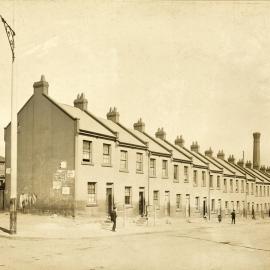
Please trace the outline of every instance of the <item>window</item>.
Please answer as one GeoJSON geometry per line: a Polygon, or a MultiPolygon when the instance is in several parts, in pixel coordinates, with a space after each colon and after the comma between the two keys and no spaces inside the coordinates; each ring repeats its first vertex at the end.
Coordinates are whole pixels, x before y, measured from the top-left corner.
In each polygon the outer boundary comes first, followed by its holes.
{"type": "Polygon", "coordinates": [[[217,176],[217,189],[220,189],[220,176],[217,176]]]}
{"type": "Polygon", "coordinates": [[[241,192],[244,193],[244,180],[241,180],[241,192]]]}
{"type": "Polygon", "coordinates": [[[121,150],[120,153],[120,170],[127,171],[128,169],[128,152],[123,150],[121,150]]]}
{"type": "Polygon", "coordinates": [[[235,191],[236,193],[239,192],[239,182],[240,181],[236,180],[236,184],[235,191]]]}
{"type": "Polygon", "coordinates": [[[262,196],[262,186],[260,186],[260,196],[262,196]]]}
{"type": "Polygon", "coordinates": [[[254,193],[254,183],[251,183],[251,195],[255,194],[254,193]]]}
{"type": "Polygon", "coordinates": [[[258,213],[259,209],[259,204],[256,204],[256,210],[258,213]]]}
{"type": "Polygon", "coordinates": [[[92,161],[92,143],[91,141],[83,140],[83,162],[87,162],[91,163],[92,161]]]}
{"type": "Polygon", "coordinates": [[[233,193],[233,179],[230,179],[230,192],[233,193]]]}
{"type": "Polygon", "coordinates": [[[198,210],[200,209],[199,197],[195,197],[195,209],[198,210]]]}
{"type": "Polygon", "coordinates": [[[236,211],[239,212],[240,207],[240,203],[241,202],[237,201],[236,206],[236,211]]]}
{"type": "Polygon", "coordinates": [[[205,171],[202,171],[202,186],[205,187],[206,187],[206,175],[205,171]]]}
{"type": "Polygon", "coordinates": [[[231,201],[231,210],[234,210],[234,201],[231,201]]]}
{"type": "Polygon", "coordinates": [[[213,188],[213,175],[210,175],[209,184],[210,188],[213,188]]]}
{"type": "Polygon", "coordinates": [[[188,166],[184,166],[184,181],[187,182],[189,181],[188,168],[188,166]]]}
{"type": "Polygon", "coordinates": [[[174,165],[174,181],[178,182],[179,178],[179,176],[178,165],[174,165]]]}
{"type": "Polygon", "coordinates": [[[227,190],[227,179],[224,179],[224,191],[226,194],[227,190]]]}
{"type": "Polygon", "coordinates": [[[155,209],[159,209],[159,191],[153,191],[153,205],[157,208],[155,209]]]}
{"type": "Polygon", "coordinates": [[[112,164],[111,163],[111,145],[107,144],[103,144],[103,164],[108,165],[112,164]]]}
{"type": "Polygon", "coordinates": [[[249,194],[249,183],[246,183],[246,192],[248,196],[249,194]]]}
{"type": "Polygon", "coordinates": [[[263,187],[264,191],[263,196],[267,195],[266,194],[265,186],[263,187]]]}
{"type": "Polygon", "coordinates": [[[197,170],[194,170],[193,173],[193,185],[196,186],[197,186],[197,170]]]}
{"type": "Polygon", "coordinates": [[[225,206],[226,214],[228,211],[228,203],[230,202],[226,201],[225,202],[225,206]]]}
{"type": "Polygon", "coordinates": [[[214,212],[215,210],[215,199],[212,199],[211,202],[211,211],[214,212]]]}
{"type": "Polygon", "coordinates": [[[250,202],[248,202],[247,205],[247,210],[249,214],[250,212],[250,202]]]}
{"type": "Polygon", "coordinates": [[[131,194],[132,196],[131,191],[131,187],[125,187],[125,205],[131,205],[132,204],[132,200],[130,199],[132,199],[131,194]]]}
{"type": "Polygon", "coordinates": [[[167,178],[168,176],[168,161],[166,160],[162,160],[162,176],[163,178],[167,178]]]}
{"type": "Polygon", "coordinates": [[[256,196],[258,196],[258,186],[256,184],[256,196]]]}
{"type": "Polygon", "coordinates": [[[139,172],[143,172],[143,154],[141,153],[137,153],[136,158],[136,171],[139,172]]]}
{"type": "Polygon", "coordinates": [[[182,207],[181,198],[181,194],[176,194],[176,210],[180,210],[182,207]]]}
{"type": "Polygon", "coordinates": [[[156,160],[154,159],[150,159],[150,176],[155,177],[156,175],[156,160]]]}
{"type": "Polygon", "coordinates": [[[88,204],[96,204],[96,183],[94,182],[88,182],[88,204]]]}

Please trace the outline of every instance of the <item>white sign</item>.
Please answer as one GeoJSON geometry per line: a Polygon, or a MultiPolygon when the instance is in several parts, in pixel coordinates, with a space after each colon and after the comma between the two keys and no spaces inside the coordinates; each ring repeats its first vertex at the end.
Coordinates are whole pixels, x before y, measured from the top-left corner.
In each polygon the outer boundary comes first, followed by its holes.
{"type": "Polygon", "coordinates": [[[62,194],[65,195],[69,195],[70,193],[70,187],[62,187],[62,194]]]}
{"type": "Polygon", "coordinates": [[[11,168],[6,168],[6,174],[10,174],[11,172],[11,168]]]}

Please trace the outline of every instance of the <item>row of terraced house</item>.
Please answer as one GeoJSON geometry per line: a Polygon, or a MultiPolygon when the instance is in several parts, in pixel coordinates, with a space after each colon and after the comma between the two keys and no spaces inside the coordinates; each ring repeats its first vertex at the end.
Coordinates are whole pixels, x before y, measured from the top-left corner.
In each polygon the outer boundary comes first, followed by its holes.
{"type": "MultiPolygon", "coordinates": [[[[146,131],[144,122],[140,118],[131,129],[120,122],[120,115],[116,108],[110,108],[106,119],[94,115],[88,109],[88,102],[83,94],[77,96],[72,106],[56,102],[48,94],[48,83],[43,75],[40,81],[34,83],[34,93],[18,113],[18,197],[23,194],[34,194],[38,197],[32,210],[58,212],[75,215],[104,216],[109,213],[115,204],[119,209],[124,207],[127,214],[131,216],[152,214],[154,210],[157,216],[190,217],[208,217],[220,214],[227,216],[234,209],[238,215],[250,216],[253,208],[256,216],[263,217],[269,213],[270,205],[269,187],[270,183],[270,169],[260,166],[260,133],[254,133],[253,164],[242,160],[236,161],[232,154],[227,160],[222,149],[215,157],[211,148],[202,154],[196,141],[189,148],[185,146],[182,136],[178,136],[174,142],[167,141],[164,128],[157,129],[155,136],[149,135],[146,131]]],[[[7,172],[10,167],[10,123],[5,129],[5,150],[7,172]]],[[[10,192],[10,175],[7,173],[5,194],[7,208],[10,192]]]]}

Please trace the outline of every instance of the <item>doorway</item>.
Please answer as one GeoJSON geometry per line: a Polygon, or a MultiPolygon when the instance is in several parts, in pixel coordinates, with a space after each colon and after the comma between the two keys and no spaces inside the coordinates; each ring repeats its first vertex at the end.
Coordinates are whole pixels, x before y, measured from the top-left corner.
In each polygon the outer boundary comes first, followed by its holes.
{"type": "Polygon", "coordinates": [[[145,213],[145,195],[144,188],[142,188],[141,190],[140,188],[139,195],[139,215],[143,217],[145,213]]]}
{"type": "Polygon", "coordinates": [[[165,216],[170,216],[170,193],[169,191],[165,191],[165,216]]]}
{"type": "Polygon", "coordinates": [[[113,207],[114,203],[113,192],[113,186],[111,185],[108,186],[107,184],[106,191],[106,203],[107,213],[110,217],[113,207]]]}
{"type": "Polygon", "coordinates": [[[203,201],[203,217],[206,217],[207,215],[207,207],[206,198],[204,198],[203,201]]]}
{"type": "Polygon", "coordinates": [[[190,195],[188,194],[186,194],[186,204],[185,208],[186,212],[185,210],[186,214],[185,212],[186,216],[186,217],[190,217],[190,195]]]}

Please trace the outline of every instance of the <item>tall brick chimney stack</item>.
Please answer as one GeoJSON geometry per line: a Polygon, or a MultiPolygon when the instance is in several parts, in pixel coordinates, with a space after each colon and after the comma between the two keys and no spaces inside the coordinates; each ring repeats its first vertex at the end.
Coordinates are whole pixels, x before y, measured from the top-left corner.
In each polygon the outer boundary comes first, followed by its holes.
{"type": "Polygon", "coordinates": [[[87,110],[88,101],[85,97],[84,93],[81,93],[81,95],[78,94],[76,99],[74,101],[74,107],[76,107],[82,110],[82,111],[87,110]]]}
{"type": "Polygon", "coordinates": [[[142,120],[142,118],[140,118],[137,122],[133,124],[134,129],[141,132],[145,132],[145,124],[142,120]]]}
{"type": "Polygon", "coordinates": [[[195,142],[193,142],[190,148],[192,152],[193,151],[198,153],[199,151],[199,146],[197,141],[195,142]]]}
{"type": "Polygon", "coordinates": [[[119,119],[120,115],[119,112],[118,112],[116,107],[112,108],[110,108],[110,110],[107,114],[107,119],[112,121],[116,123],[119,123],[119,119]]]}
{"type": "Polygon", "coordinates": [[[185,142],[181,134],[179,137],[178,135],[176,139],[175,140],[175,145],[182,147],[184,146],[184,142],[185,142]]]}
{"type": "Polygon", "coordinates": [[[260,167],[260,135],[262,135],[258,132],[254,132],[256,133],[253,133],[253,139],[254,137],[253,146],[253,168],[258,170],[260,167]]]}
{"type": "Polygon", "coordinates": [[[157,132],[155,134],[156,138],[158,138],[162,140],[165,140],[166,138],[166,133],[163,128],[158,128],[157,132]]]}
{"type": "Polygon", "coordinates": [[[213,149],[212,151],[211,146],[209,149],[205,151],[205,156],[209,157],[213,157],[213,149]]]}
{"type": "Polygon", "coordinates": [[[44,94],[48,95],[48,89],[49,85],[47,81],[46,80],[44,75],[41,75],[41,77],[40,81],[36,82],[34,82],[33,86],[34,90],[34,94],[44,94]]]}

